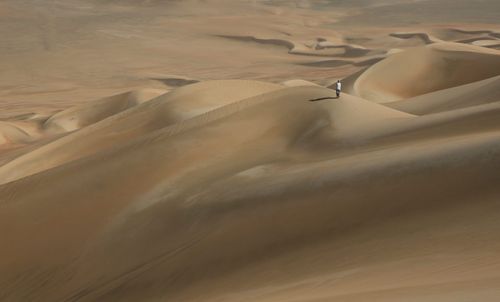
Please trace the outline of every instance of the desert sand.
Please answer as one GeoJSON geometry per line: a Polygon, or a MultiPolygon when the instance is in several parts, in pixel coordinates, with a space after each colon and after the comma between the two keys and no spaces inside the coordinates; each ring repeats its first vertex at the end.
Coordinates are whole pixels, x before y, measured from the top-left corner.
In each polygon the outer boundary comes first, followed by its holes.
{"type": "Polygon", "coordinates": [[[0,260],[0,301],[18,301],[277,302],[454,301],[500,301],[500,10],[499,1],[404,0],[300,1],[158,0],[6,0],[0,3],[0,260]],[[332,87],[341,78],[344,92],[338,99],[332,87]]]}

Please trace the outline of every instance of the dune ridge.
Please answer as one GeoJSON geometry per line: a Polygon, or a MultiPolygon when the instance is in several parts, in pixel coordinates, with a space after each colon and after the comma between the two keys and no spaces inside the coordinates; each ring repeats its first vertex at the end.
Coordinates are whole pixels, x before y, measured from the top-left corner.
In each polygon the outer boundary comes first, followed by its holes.
{"type": "Polygon", "coordinates": [[[422,33],[414,32],[416,33],[411,32],[405,33],[407,32],[394,32],[396,33],[391,33],[390,36],[403,39],[410,39],[415,37],[421,40],[426,44],[431,44],[433,43],[444,42],[432,36],[427,33],[422,33]]]}
{"type": "Polygon", "coordinates": [[[498,1],[437,0],[263,1],[205,0],[109,0],[33,1],[3,0],[0,4],[0,169],[0,301],[25,302],[235,302],[367,302],[498,302],[500,293],[500,70],[498,1]],[[340,78],[344,86],[339,98],[333,87],[340,78]]]}
{"type": "Polygon", "coordinates": [[[98,100],[64,110],[53,115],[44,122],[43,127],[48,130],[54,132],[66,132],[75,130],[95,123],[105,118],[126,110],[165,92],[161,90],[141,90],[135,91],[127,92],[98,100]]]}
{"type": "MultiPolygon", "coordinates": [[[[343,240],[342,234],[350,229],[361,236],[371,228],[369,224],[355,229],[360,221],[381,221],[397,213],[408,216],[414,207],[421,210],[430,209],[438,197],[449,201],[439,206],[444,209],[455,206],[454,198],[463,194],[460,204],[469,205],[469,194],[496,191],[500,128],[490,128],[483,118],[476,132],[451,135],[444,128],[440,137],[430,130],[419,139],[400,140],[395,130],[400,129],[417,133],[435,123],[449,124],[449,113],[418,117],[346,94],[339,100],[311,101],[335,94],[331,89],[311,86],[283,88],[263,83],[233,82],[237,84],[254,86],[252,95],[264,85],[268,92],[234,99],[216,108],[144,134],[119,146],[0,186],[3,208],[1,212],[2,238],[24,238],[29,235],[44,240],[16,241],[24,246],[15,263],[0,263],[4,271],[18,272],[36,270],[21,282],[10,279],[2,279],[4,299],[61,299],[84,301],[108,299],[124,301],[157,297],[186,301],[197,300],[196,289],[212,284],[204,299],[220,299],[225,286],[214,286],[210,280],[215,277],[230,283],[238,279],[238,271],[250,269],[248,265],[269,265],[283,257],[295,257],[287,251],[291,244],[296,252],[318,249],[316,255],[324,264],[343,251],[326,252],[320,247],[329,246],[331,237],[343,240]],[[468,172],[449,181],[446,186],[463,188],[458,192],[436,196],[433,181],[455,175],[457,169],[468,172]],[[389,189],[411,195],[417,192],[420,200],[427,203],[383,201],[389,189]],[[32,204],[37,204],[37,215],[51,218],[38,223],[19,215],[28,212],[32,204]],[[59,195],[71,198],[72,203],[62,204],[48,197],[55,183],[60,187],[59,195]],[[62,229],[60,215],[72,215],[76,220],[62,229]],[[341,152],[345,143],[358,145],[355,152],[341,152]],[[350,188],[348,182],[370,188],[369,193],[350,188]],[[429,164],[429,157],[441,167],[438,175],[429,164]],[[329,200],[313,193],[326,190],[332,194],[329,200]],[[221,251],[218,245],[235,241],[239,243],[221,251]],[[51,263],[67,263],[64,270],[55,270],[51,263]],[[72,277],[65,287],[56,286],[67,276],[72,277]],[[36,269],[36,263],[46,263],[46,269],[36,269]],[[152,285],[146,290],[142,285],[144,281],[152,285]],[[108,172],[114,177],[97,177],[108,172]],[[103,271],[96,269],[104,265],[109,269],[103,271]],[[142,248],[146,242],[150,245],[147,251],[142,248]],[[260,220],[259,227],[251,222],[260,220]],[[422,183],[417,190],[413,184],[422,183]],[[141,236],[129,237],[132,232],[141,236]],[[33,293],[27,288],[38,288],[33,293]],[[168,235],[169,241],[160,240],[168,235]]],[[[335,297],[347,293],[352,279],[348,278],[333,292],[327,287],[321,289],[324,297],[335,297]]],[[[287,288],[294,280],[272,275],[263,279],[287,288]]],[[[200,90],[226,87],[231,81],[195,84],[200,90]]],[[[443,274],[442,280],[467,282],[472,275],[443,274]]],[[[266,299],[284,298],[288,291],[266,292],[266,299]]],[[[312,264],[303,259],[290,268],[299,271],[312,264]]],[[[1,251],[3,257],[21,249],[15,244],[1,251]]],[[[324,269],[324,278],[335,278],[332,271],[324,269]]],[[[187,86],[177,94],[188,94],[195,90],[187,86]]],[[[243,291],[242,299],[252,299],[252,293],[243,291]]],[[[492,239],[485,249],[495,249],[492,239]]],[[[493,277],[497,276],[492,266],[488,273],[493,277]]],[[[419,278],[407,285],[422,284],[419,278]]],[[[391,263],[382,262],[381,271],[391,263]]],[[[384,288],[375,284],[373,290],[384,288]]],[[[495,288],[487,283],[485,288],[495,288]]]]}
{"type": "Polygon", "coordinates": [[[27,142],[31,140],[30,136],[27,132],[20,128],[10,123],[4,122],[0,122],[0,145],[13,144],[27,142]]]}
{"type": "Polygon", "coordinates": [[[222,35],[216,35],[219,37],[232,40],[247,42],[254,42],[259,44],[279,46],[288,49],[289,54],[309,56],[343,57],[347,58],[360,57],[367,55],[380,53],[380,51],[376,51],[356,45],[346,44],[337,44],[322,38],[317,38],[315,42],[311,43],[301,43],[286,39],[272,38],[260,38],[253,36],[222,35]]]}
{"type": "Polygon", "coordinates": [[[481,80],[498,75],[498,69],[500,62],[498,51],[490,49],[469,45],[454,43],[438,43],[423,47],[419,47],[395,54],[384,60],[372,66],[357,79],[354,88],[355,93],[363,98],[378,102],[396,101],[402,99],[481,80]],[[380,73],[384,73],[384,77],[379,77],[380,73]]]}
{"type": "MultiPolygon", "coordinates": [[[[27,175],[33,174],[82,157],[87,156],[128,141],[150,132],[214,109],[230,102],[253,95],[283,88],[274,84],[248,81],[228,80],[220,81],[204,82],[188,86],[135,106],[130,110],[122,111],[99,122],[90,125],[77,132],[68,135],[47,144],[0,167],[0,183],[8,182],[27,175]],[[223,85],[232,87],[228,90],[220,90],[223,85]],[[190,100],[191,104],[185,100],[190,100]]],[[[116,100],[120,107],[124,100],[127,105],[129,95],[125,94],[100,101],[97,104],[103,104],[105,109],[109,106],[116,108],[116,100]]],[[[69,114],[80,113],[89,110],[100,117],[103,106],[86,106],[68,110],[69,114]]],[[[62,117],[68,117],[64,111],[62,117]]]]}
{"type": "MultiPolygon", "coordinates": [[[[21,283],[7,278],[4,297],[29,299],[35,295],[49,299],[92,300],[104,298],[123,301],[161,294],[165,297],[184,297],[189,301],[189,289],[209,281],[194,268],[213,268],[229,257],[234,264],[221,269],[224,277],[244,268],[249,256],[277,245],[276,255],[281,255],[291,243],[307,246],[309,241],[297,240],[306,234],[318,236],[319,244],[337,232],[323,234],[325,228],[347,228],[366,218],[366,195],[332,193],[336,198],[351,200],[356,203],[346,208],[345,203],[329,205],[311,193],[325,186],[347,189],[344,182],[367,182],[369,175],[396,169],[392,177],[418,178],[427,175],[429,158],[445,167],[442,173],[454,173],[458,162],[467,165],[468,173],[448,184],[460,183],[468,193],[496,184],[495,169],[499,163],[490,154],[497,149],[499,106],[496,97],[497,77],[481,81],[439,91],[394,103],[379,104],[346,94],[336,100],[331,89],[309,85],[286,88],[280,85],[249,81],[209,81],[185,86],[141,103],[103,119],[87,119],[95,122],[1,166],[2,225],[21,238],[37,232],[37,238],[43,238],[45,252],[40,253],[39,241],[22,241],[24,253],[18,255],[16,263],[2,264],[3,269],[14,272],[39,262],[51,264],[55,260],[70,264],[65,271],[52,271],[46,287],[30,294],[23,290],[43,282],[43,270],[21,283]],[[237,240],[235,236],[249,238],[255,233],[268,232],[275,225],[267,218],[270,210],[283,218],[301,216],[306,219],[280,231],[271,232],[268,237],[247,242],[222,254],[215,252],[216,243],[237,240]],[[173,220],[150,227],[158,212],[171,217],[192,215],[197,223],[203,225],[220,216],[222,230],[231,226],[235,233],[208,233],[197,228],[186,228],[192,220],[173,220]],[[46,227],[41,228],[15,213],[25,213],[30,204],[35,204],[53,218],[45,222],[46,227]],[[72,202],[53,214],[51,209],[62,206],[48,198],[55,183],[59,184],[62,196],[71,196],[72,202]],[[274,196],[290,196],[296,194],[293,202],[279,203],[280,212],[263,204],[255,210],[257,200],[272,200],[274,196]],[[181,279],[191,285],[160,286],[155,280],[169,279],[180,271],[190,272],[181,279]],[[86,212],[71,228],[60,229],[58,215],[68,215],[86,212]],[[229,218],[235,211],[252,219],[259,217],[262,225],[257,229],[229,218]],[[348,220],[332,221],[327,213],[334,209],[360,214],[348,220]],[[181,232],[165,245],[154,237],[158,227],[170,234],[181,232]],[[134,291],[139,275],[156,285],[145,291],[134,291]],[[83,248],[82,243],[93,241],[75,263],[71,262],[72,254],[83,248]],[[146,254],[135,248],[144,245],[143,240],[158,243],[146,254]],[[73,280],[64,289],[56,289],[56,285],[69,274],[73,280]],[[118,258],[112,251],[123,245],[127,246],[125,254],[118,258]],[[56,240],[65,246],[65,253],[55,253],[56,240]],[[477,157],[487,161],[489,172],[485,173],[484,164],[477,166],[477,157]],[[471,177],[481,180],[479,185],[465,185],[471,177]],[[127,234],[133,231],[142,234],[131,242],[127,234]],[[97,273],[104,262],[113,270],[97,273]],[[182,258],[200,257],[189,266],[182,258]],[[401,165],[412,166],[414,170],[399,170],[401,165]],[[463,96],[467,103],[455,102],[457,96],[463,96]],[[99,189],[92,189],[96,180],[100,181],[99,189]],[[87,284],[88,290],[81,292],[81,284],[87,284]],[[90,211],[104,201],[99,211],[90,211]],[[470,94],[476,94],[478,98],[470,102],[470,94]],[[23,225],[23,229],[12,229],[12,225],[23,225]],[[40,166],[39,158],[45,158],[44,166],[40,166]],[[125,190],[124,184],[135,183],[125,190]],[[105,173],[114,177],[98,177],[105,173]],[[88,205],[89,195],[94,202],[88,205]],[[414,111],[411,106],[424,109],[414,111]]],[[[408,209],[386,202],[379,211],[379,219],[395,211],[403,213],[408,209]]],[[[119,110],[128,97],[121,96],[98,101],[112,107],[117,101],[119,110]]],[[[432,196],[433,188],[428,179],[422,182],[429,188],[421,197],[432,196]]],[[[21,248],[17,244],[2,251],[5,256],[21,248]]],[[[54,117],[83,112],[81,106],[54,117]]],[[[91,107],[95,115],[101,116],[100,106],[91,107]]],[[[387,194],[383,190],[371,197],[376,199],[387,194]]],[[[416,190],[411,187],[399,186],[397,190],[416,190]]],[[[371,72],[369,67],[361,76],[371,72]]]]}
{"type": "Polygon", "coordinates": [[[412,98],[385,104],[388,106],[400,110],[414,114],[422,115],[432,113],[440,112],[494,102],[500,101],[500,78],[497,76],[457,87],[441,90],[412,98]]]}

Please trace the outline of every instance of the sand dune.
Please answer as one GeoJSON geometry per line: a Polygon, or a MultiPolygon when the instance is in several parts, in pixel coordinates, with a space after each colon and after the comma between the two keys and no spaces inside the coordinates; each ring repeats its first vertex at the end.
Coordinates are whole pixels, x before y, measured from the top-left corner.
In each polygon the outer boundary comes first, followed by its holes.
{"type": "Polygon", "coordinates": [[[159,81],[166,84],[166,85],[174,87],[178,87],[195,83],[199,82],[198,80],[182,77],[174,76],[176,77],[164,77],[158,78],[160,77],[152,78],[153,79],[159,81]]]}
{"type": "MultiPolygon", "coordinates": [[[[412,246],[420,242],[424,231],[418,228],[410,244],[403,230],[393,227],[394,218],[373,229],[371,225],[391,217],[409,217],[408,229],[417,228],[419,218],[441,201],[439,209],[451,208],[454,215],[472,223],[469,195],[496,194],[500,130],[497,123],[490,124],[483,118],[475,119],[476,132],[461,132],[452,121],[468,120],[472,113],[466,112],[417,117],[348,95],[336,101],[333,91],[319,87],[280,88],[259,83],[235,81],[235,86],[249,85],[249,95],[226,101],[225,106],[143,134],[106,151],[0,186],[0,193],[4,197],[0,220],[2,236],[12,242],[0,252],[4,299],[76,300],[87,301],[103,300],[128,301],[157,297],[186,301],[207,300],[252,300],[261,295],[260,300],[286,299],[297,289],[300,302],[309,299],[307,282],[297,288],[295,276],[308,276],[306,267],[321,272],[316,281],[324,284],[317,293],[326,299],[349,296],[363,300],[363,294],[351,291],[363,272],[378,275],[389,269],[393,272],[365,289],[370,293],[384,289],[414,261],[425,259],[426,253],[412,253],[412,246]],[[359,244],[356,236],[373,238],[364,245],[405,245],[396,253],[407,260],[393,265],[382,251],[373,255],[380,265],[350,272],[353,266],[364,265],[362,253],[367,247],[359,244]],[[288,269],[295,273],[286,278],[280,273],[262,274],[285,259],[295,259],[288,269]],[[376,239],[371,234],[379,229],[393,229],[394,238],[405,238],[401,244],[387,236],[376,239]],[[462,189],[436,195],[435,184],[440,179],[448,179],[445,186],[462,189]],[[239,282],[244,275],[252,277],[252,288],[274,284],[269,290],[249,291],[247,282],[239,282]],[[404,202],[394,202],[385,198],[390,190],[409,196],[404,202]],[[57,184],[59,196],[72,202],[62,203],[50,197],[57,184]],[[340,244],[351,251],[350,258],[345,258],[345,249],[331,249],[333,245],[340,244]],[[432,131],[435,125],[449,125],[454,134],[446,130],[432,131]],[[429,163],[429,158],[441,166],[438,174],[429,163]],[[3,261],[16,252],[16,262],[3,261]],[[334,289],[325,284],[342,280],[334,289]],[[315,261],[302,255],[315,254],[315,261]],[[63,217],[74,217],[69,225],[63,217]],[[32,220],[32,214],[46,219],[32,220]],[[58,285],[70,276],[64,287],[58,285]],[[369,191],[356,190],[360,185],[369,191]],[[456,176],[457,169],[466,173],[456,176]]],[[[439,281],[452,285],[457,282],[480,289],[468,281],[479,277],[499,278],[496,266],[480,271],[440,273],[439,281]]],[[[160,98],[178,95],[198,94],[206,89],[215,93],[233,89],[229,80],[217,83],[202,83],[179,89],[160,98]]],[[[445,229],[457,224],[440,222],[440,211],[427,220],[442,234],[424,244],[429,246],[447,234],[445,229]]],[[[430,281],[415,277],[398,285],[425,288],[430,281]]],[[[449,264],[432,260],[436,264],[421,269],[430,274],[449,264]]],[[[471,232],[491,227],[487,219],[468,227],[471,232]]],[[[495,239],[482,244],[483,253],[497,249],[495,239]]],[[[482,205],[499,206],[486,197],[483,203],[474,203],[474,211],[482,205]]],[[[445,252],[454,247],[439,245],[431,248],[445,252]]],[[[493,283],[483,282],[484,290],[494,289],[493,283]]],[[[206,104],[207,99],[200,97],[192,103],[206,104]]],[[[396,290],[385,294],[394,298],[401,294],[396,290]]],[[[492,119],[499,120],[499,109],[482,113],[496,112],[492,119]]],[[[447,296],[447,291],[440,291],[438,297],[447,296]]],[[[476,239],[490,238],[489,232],[476,239]]]]}
{"type": "Polygon", "coordinates": [[[400,110],[414,114],[422,115],[431,113],[447,111],[477,105],[500,101],[500,77],[496,76],[488,79],[460,86],[442,90],[408,99],[403,100],[385,104],[388,106],[400,110]]]}
{"type": "MultiPolygon", "coordinates": [[[[254,95],[283,88],[274,84],[249,81],[227,80],[229,81],[219,81],[203,82],[185,87],[159,97],[101,121],[72,134],[65,136],[16,159],[0,168],[0,183],[4,183],[51,168],[70,161],[93,154],[129,141],[156,130],[206,112],[235,101],[254,95]],[[230,89],[220,89],[226,86],[230,89]]],[[[76,114],[84,117],[86,121],[97,121],[102,118],[103,110],[110,108],[118,112],[123,109],[123,102],[129,104],[129,93],[98,101],[99,106],[79,107],[55,115],[55,120],[49,119],[48,123],[65,122],[76,114]],[[85,113],[91,115],[85,117],[85,113]]]]}
{"type": "Polygon", "coordinates": [[[292,42],[287,40],[281,39],[263,38],[259,38],[252,36],[239,36],[223,35],[219,35],[219,37],[229,39],[246,42],[254,42],[262,44],[274,45],[277,46],[284,47],[291,51],[295,48],[295,44],[292,42]]]}
{"type": "Polygon", "coordinates": [[[360,61],[348,60],[338,60],[340,59],[327,60],[312,62],[302,63],[302,65],[309,66],[327,68],[338,67],[346,65],[351,65],[355,66],[360,67],[370,66],[384,59],[384,57],[375,57],[371,58],[368,58],[360,61]]]}
{"type": "Polygon", "coordinates": [[[260,44],[278,46],[288,49],[289,54],[309,56],[344,57],[348,58],[361,57],[368,55],[380,54],[382,52],[364,48],[358,45],[344,44],[335,43],[323,38],[317,38],[315,42],[309,43],[276,38],[260,38],[252,36],[217,35],[220,37],[232,40],[247,42],[254,42],[260,44]]]}
{"type": "Polygon", "coordinates": [[[484,34],[490,34],[494,32],[490,30],[473,30],[455,29],[451,29],[451,30],[461,34],[471,35],[484,34]]]}
{"type": "MultiPolygon", "coordinates": [[[[456,42],[470,44],[474,44],[474,42],[479,41],[497,41],[497,39],[488,37],[480,36],[479,37],[467,38],[468,39],[459,40],[456,42]]],[[[479,46],[481,46],[480,44],[479,46]]]]}
{"type": "Polygon", "coordinates": [[[0,162],[0,301],[25,302],[116,302],[316,302],[325,301],[498,302],[500,295],[500,172],[500,51],[495,49],[499,31],[497,1],[434,0],[430,1],[394,0],[311,1],[157,0],[148,1],[114,0],[22,1],[6,0],[0,3],[0,162]],[[331,87],[340,78],[344,88],[339,98],[331,87]]]}
{"type": "Polygon", "coordinates": [[[496,40],[480,39],[481,40],[477,40],[471,43],[474,45],[481,46],[491,48],[496,48],[500,46],[500,41],[496,40]]]}
{"type": "Polygon", "coordinates": [[[4,122],[0,122],[0,146],[8,144],[14,144],[28,142],[31,140],[30,135],[26,132],[20,128],[10,123],[4,122]]]}
{"type": "Polygon", "coordinates": [[[415,38],[419,39],[426,44],[430,44],[438,42],[444,42],[426,33],[415,33],[411,32],[405,33],[398,32],[396,33],[391,33],[390,36],[403,39],[410,39],[415,38]]]}
{"type": "Polygon", "coordinates": [[[481,80],[498,75],[498,69],[500,65],[500,59],[498,51],[469,45],[449,43],[441,43],[408,50],[404,52],[397,53],[371,67],[357,79],[354,88],[356,94],[367,99],[378,102],[394,101],[481,80]]]}
{"type": "MultiPolygon", "coordinates": [[[[347,57],[360,57],[369,55],[380,54],[380,51],[373,50],[362,47],[358,45],[350,44],[345,44],[335,43],[323,38],[318,38],[316,42],[310,47],[316,50],[335,49],[340,49],[344,51],[336,56],[347,57]]],[[[332,56],[337,54],[333,53],[323,52],[324,54],[332,56]]],[[[296,52],[299,53],[301,52],[296,52]]]]}
{"type": "Polygon", "coordinates": [[[43,127],[52,132],[63,132],[72,131],[95,123],[105,118],[126,110],[165,92],[161,90],[142,90],[136,91],[128,92],[113,96],[91,102],[59,112],[50,117],[44,124],[43,127]]]}
{"type": "Polygon", "coordinates": [[[281,83],[283,85],[288,87],[305,86],[319,86],[319,85],[312,82],[300,79],[291,79],[293,80],[288,80],[281,83]]]}

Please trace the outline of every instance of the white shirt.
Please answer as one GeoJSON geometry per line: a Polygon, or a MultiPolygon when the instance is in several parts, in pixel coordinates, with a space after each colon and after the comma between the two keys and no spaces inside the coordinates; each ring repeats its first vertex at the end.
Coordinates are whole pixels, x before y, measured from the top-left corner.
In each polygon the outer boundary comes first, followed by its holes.
{"type": "Polygon", "coordinates": [[[341,90],[342,86],[341,82],[337,82],[336,85],[336,90],[341,90]]]}

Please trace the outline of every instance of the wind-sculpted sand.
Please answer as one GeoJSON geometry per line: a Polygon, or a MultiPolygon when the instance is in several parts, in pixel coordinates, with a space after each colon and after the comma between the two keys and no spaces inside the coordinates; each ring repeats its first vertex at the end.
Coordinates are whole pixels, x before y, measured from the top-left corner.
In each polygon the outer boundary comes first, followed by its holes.
{"type": "Polygon", "coordinates": [[[46,17],[54,23],[44,23],[45,51],[12,52],[35,41],[9,36],[0,52],[8,73],[0,98],[0,301],[137,301],[222,302],[419,301],[498,301],[500,294],[500,124],[500,51],[493,47],[498,32],[497,24],[475,24],[469,12],[463,14],[471,24],[400,25],[398,19],[389,27],[364,9],[394,13],[421,6],[425,1],[350,2],[298,1],[103,1],[77,0],[39,7],[28,1],[21,6],[9,1],[0,5],[0,15],[7,11],[12,21],[0,20],[27,37],[40,37],[29,29],[17,28],[16,18],[46,17]],[[70,16],[79,22],[78,42],[65,35],[70,16]],[[339,99],[332,87],[341,77],[344,89],[339,99]],[[364,17],[370,25],[353,26],[350,22],[364,17]],[[14,62],[26,61],[26,69],[13,69],[14,62]],[[33,83],[27,82],[42,70],[45,75],[33,83]],[[78,51],[77,45],[95,41],[78,51]],[[45,60],[32,62],[33,55],[45,60]]]}
{"type": "Polygon", "coordinates": [[[415,48],[404,52],[398,53],[371,67],[358,78],[354,87],[356,94],[367,99],[378,102],[384,102],[406,98],[486,79],[497,75],[500,67],[500,57],[497,50],[492,50],[475,46],[455,43],[438,43],[425,47],[415,48]]]}

